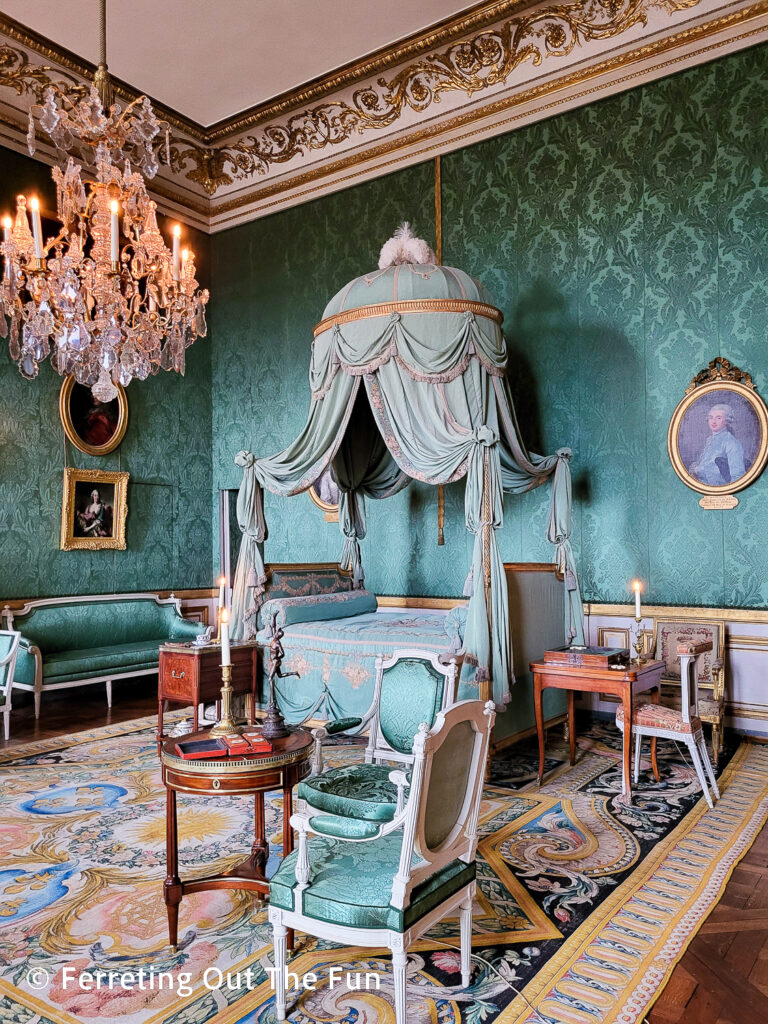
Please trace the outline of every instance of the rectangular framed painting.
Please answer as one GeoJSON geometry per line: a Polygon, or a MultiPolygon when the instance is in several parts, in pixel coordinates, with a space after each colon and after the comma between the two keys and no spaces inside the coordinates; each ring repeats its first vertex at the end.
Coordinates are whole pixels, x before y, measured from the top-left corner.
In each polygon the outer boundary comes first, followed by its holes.
{"type": "Polygon", "coordinates": [[[75,469],[68,466],[64,471],[61,535],[61,550],[85,549],[89,550],[110,549],[126,549],[125,528],[127,513],[127,487],[129,476],[128,472],[119,472],[75,469]]]}

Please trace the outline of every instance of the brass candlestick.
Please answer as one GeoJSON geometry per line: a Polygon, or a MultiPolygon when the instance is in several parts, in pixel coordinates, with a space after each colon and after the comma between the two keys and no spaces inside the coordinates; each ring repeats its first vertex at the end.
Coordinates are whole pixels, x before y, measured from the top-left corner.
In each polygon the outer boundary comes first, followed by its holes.
{"type": "Polygon", "coordinates": [[[237,725],[233,716],[231,704],[233,692],[231,684],[231,665],[221,665],[223,685],[221,691],[221,716],[219,720],[212,728],[209,735],[216,737],[234,733],[239,735],[242,731],[242,727],[237,725]]]}
{"type": "Polygon", "coordinates": [[[643,636],[641,628],[641,624],[643,621],[643,617],[635,617],[636,625],[636,638],[633,646],[637,656],[632,661],[639,666],[645,663],[646,658],[643,655],[643,636]]]}

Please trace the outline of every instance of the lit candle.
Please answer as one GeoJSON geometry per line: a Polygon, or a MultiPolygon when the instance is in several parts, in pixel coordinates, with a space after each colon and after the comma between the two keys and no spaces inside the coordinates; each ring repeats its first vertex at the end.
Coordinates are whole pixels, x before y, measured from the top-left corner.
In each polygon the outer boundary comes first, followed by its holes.
{"type": "Polygon", "coordinates": [[[119,261],[119,237],[118,216],[119,206],[117,201],[112,200],[110,204],[111,216],[111,260],[113,264],[119,261]]]}
{"type": "Polygon", "coordinates": [[[221,612],[225,604],[225,597],[226,577],[222,574],[219,578],[218,582],[219,586],[219,598],[218,605],[219,615],[221,618],[221,612]]]}
{"type": "Polygon", "coordinates": [[[635,616],[638,621],[641,617],[641,600],[640,596],[641,590],[641,584],[639,580],[633,580],[632,586],[635,596],[635,616]]]}
{"type": "Polygon", "coordinates": [[[224,608],[221,613],[221,649],[222,655],[221,662],[222,666],[227,666],[231,665],[229,631],[229,613],[228,609],[224,608]]]}
{"type": "Polygon", "coordinates": [[[30,206],[32,213],[32,226],[34,242],[34,250],[35,258],[39,260],[43,258],[42,239],[42,231],[39,204],[39,200],[34,196],[30,201],[30,206]]]}
{"type": "Polygon", "coordinates": [[[174,282],[179,280],[180,262],[180,240],[181,226],[177,224],[172,227],[173,238],[172,261],[172,274],[174,282]]]}
{"type": "MultiPolygon", "coordinates": [[[[12,226],[12,220],[10,216],[5,216],[2,221],[3,231],[3,241],[7,244],[10,238],[10,233],[12,226]]],[[[10,257],[6,254],[5,261],[5,273],[6,277],[10,277],[11,263],[10,257]]]]}

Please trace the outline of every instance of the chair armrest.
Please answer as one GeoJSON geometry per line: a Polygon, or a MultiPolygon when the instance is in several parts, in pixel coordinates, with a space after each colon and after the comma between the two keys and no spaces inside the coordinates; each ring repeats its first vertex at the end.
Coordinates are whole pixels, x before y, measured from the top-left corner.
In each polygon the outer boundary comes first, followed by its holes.
{"type": "Polygon", "coordinates": [[[322,740],[336,734],[341,733],[363,724],[363,719],[356,717],[348,717],[329,722],[324,726],[313,729],[311,733],[314,739],[314,746],[311,765],[312,775],[320,775],[323,769],[322,740]]]}
{"type": "Polygon", "coordinates": [[[295,877],[298,885],[302,889],[308,885],[310,873],[310,868],[308,852],[307,833],[310,827],[308,816],[297,812],[290,817],[290,826],[298,831],[298,845],[295,869],[295,877]]]}
{"type": "Polygon", "coordinates": [[[182,616],[178,616],[172,621],[169,639],[173,640],[185,637],[194,637],[205,630],[205,627],[198,623],[187,619],[182,616]]]}
{"type": "Polygon", "coordinates": [[[411,785],[405,772],[398,770],[394,770],[389,773],[388,779],[397,787],[397,801],[396,805],[395,818],[399,817],[404,809],[405,803],[405,789],[411,785]]]}

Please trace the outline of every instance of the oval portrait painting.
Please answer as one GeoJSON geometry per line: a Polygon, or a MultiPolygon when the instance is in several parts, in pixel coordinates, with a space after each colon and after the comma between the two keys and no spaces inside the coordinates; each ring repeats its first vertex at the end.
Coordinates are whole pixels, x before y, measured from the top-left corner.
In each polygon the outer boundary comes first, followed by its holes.
{"type": "Polygon", "coordinates": [[[330,464],[309,489],[309,494],[313,502],[324,511],[326,521],[338,521],[339,503],[339,488],[332,471],[330,464]]]}
{"type": "Polygon", "coordinates": [[[685,397],[677,407],[670,423],[668,439],[669,454],[676,472],[689,487],[703,494],[732,493],[749,485],[763,471],[768,453],[768,415],[765,404],[753,389],[741,383],[718,381],[697,388],[685,397]]]}
{"type": "Polygon", "coordinates": [[[123,387],[117,384],[118,396],[110,402],[102,402],[93,395],[90,388],[80,384],[71,375],[63,383],[60,394],[60,415],[67,437],[79,450],[91,455],[102,455],[111,452],[121,443],[127,427],[128,415],[127,399],[123,387]]]}

